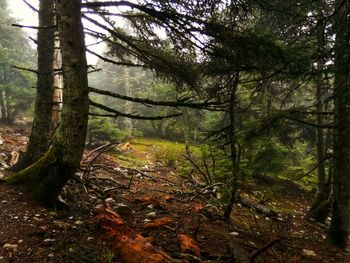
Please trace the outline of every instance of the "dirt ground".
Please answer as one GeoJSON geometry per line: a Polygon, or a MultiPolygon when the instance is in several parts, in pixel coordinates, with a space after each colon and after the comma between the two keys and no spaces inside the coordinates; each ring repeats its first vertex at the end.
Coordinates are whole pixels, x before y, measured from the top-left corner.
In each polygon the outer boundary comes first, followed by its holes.
{"type": "MultiPolygon", "coordinates": [[[[143,170],[121,166],[117,151],[99,154],[86,150],[82,171],[78,172],[76,178],[68,183],[60,197],[70,206],[68,211],[51,211],[42,207],[32,200],[29,193],[19,186],[0,186],[0,262],[68,262],[137,262],[136,257],[127,261],[123,255],[121,245],[111,238],[111,229],[105,228],[99,215],[103,209],[113,215],[121,215],[123,229],[133,233],[137,239],[147,240],[148,247],[152,246],[153,251],[166,256],[167,260],[151,262],[179,262],[183,259],[192,262],[350,262],[346,254],[325,244],[327,226],[308,221],[304,217],[311,200],[311,195],[290,182],[276,180],[246,181],[240,192],[242,199],[257,203],[263,201],[263,206],[273,209],[276,213],[262,213],[250,207],[244,202],[239,203],[234,207],[230,223],[222,219],[218,200],[219,196],[210,189],[196,188],[177,173],[176,167],[160,162],[152,153],[151,147],[147,152],[136,150],[131,143],[125,150],[139,158],[144,158],[148,163],[143,170]],[[187,250],[181,247],[181,236],[190,237],[195,246],[187,250]],[[165,219],[166,223],[151,226],[158,219],[165,219]]],[[[24,149],[27,139],[28,129],[20,126],[2,126],[0,128],[0,161],[1,173],[6,176],[10,174],[6,169],[10,161],[10,156],[24,149]]]]}

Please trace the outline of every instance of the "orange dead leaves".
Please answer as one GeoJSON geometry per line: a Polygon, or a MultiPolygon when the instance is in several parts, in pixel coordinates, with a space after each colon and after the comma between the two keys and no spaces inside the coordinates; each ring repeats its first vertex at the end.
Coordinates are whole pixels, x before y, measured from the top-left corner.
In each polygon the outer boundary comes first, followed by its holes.
{"type": "Polygon", "coordinates": [[[165,202],[166,200],[167,202],[172,200],[173,198],[173,196],[171,195],[165,195],[164,198],[165,202]]]}
{"type": "Polygon", "coordinates": [[[146,238],[141,235],[137,233],[126,224],[123,221],[119,214],[107,209],[103,213],[97,216],[100,221],[101,228],[105,231],[105,240],[110,242],[113,247],[117,251],[120,258],[122,262],[129,263],[165,263],[184,262],[188,262],[183,260],[181,261],[173,259],[163,251],[157,248],[152,245],[153,238],[146,238]]]}
{"type": "Polygon", "coordinates": [[[171,262],[178,262],[174,260],[168,255],[164,252],[156,248],[152,245],[148,239],[139,235],[134,239],[126,237],[123,241],[119,243],[118,247],[119,251],[119,255],[123,260],[123,262],[131,263],[156,262],[160,262],[164,263],[171,262]]]}
{"type": "MultiPolygon", "coordinates": [[[[162,209],[166,209],[165,203],[161,201],[162,197],[153,197],[145,195],[146,196],[142,196],[135,199],[136,202],[138,203],[152,205],[156,208],[162,209]]],[[[166,201],[168,201],[167,199],[166,201]]]]}
{"type": "Polygon", "coordinates": [[[177,237],[179,241],[181,250],[184,253],[189,253],[199,257],[200,255],[200,250],[196,242],[192,238],[188,236],[183,234],[179,234],[177,237]]]}
{"type": "Polygon", "coordinates": [[[204,207],[203,204],[199,203],[195,203],[197,204],[194,204],[194,209],[197,213],[201,211],[203,208],[204,207]]]}
{"type": "Polygon", "coordinates": [[[173,222],[172,218],[168,217],[161,217],[163,218],[156,219],[150,222],[143,225],[144,228],[155,228],[167,225],[172,223],[173,222]]]}

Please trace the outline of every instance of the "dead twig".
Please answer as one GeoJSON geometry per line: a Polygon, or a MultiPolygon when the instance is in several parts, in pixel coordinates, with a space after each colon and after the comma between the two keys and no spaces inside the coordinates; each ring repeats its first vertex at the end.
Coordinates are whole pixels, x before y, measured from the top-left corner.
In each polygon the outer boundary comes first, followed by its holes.
{"type": "Polygon", "coordinates": [[[191,157],[192,156],[187,155],[183,155],[197,170],[203,177],[206,183],[209,184],[210,184],[210,181],[207,175],[196,163],[191,157]]]}
{"type": "Polygon", "coordinates": [[[101,178],[94,178],[97,180],[108,180],[116,184],[117,184],[117,186],[105,189],[101,189],[101,188],[92,183],[90,179],[84,179],[78,176],[73,176],[72,178],[76,181],[81,184],[87,194],[88,191],[87,190],[88,188],[92,190],[99,195],[100,199],[103,200],[112,192],[119,189],[130,189],[132,181],[131,179],[129,183],[127,186],[121,184],[112,178],[105,178],[107,177],[101,178]]]}
{"type": "Polygon", "coordinates": [[[86,156],[84,156],[83,160],[80,162],[85,163],[87,161],[88,157],[89,157],[96,152],[100,151],[101,153],[106,151],[104,150],[107,148],[109,148],[113,145],[114,146],[118,144],[119,144],[119,142],[117,143],[108,143],[98,147],[89,152],[86,156]]]}
{"type": "MultiPolygon", "coordinates": [[[[211,188],[214,188],[216,186],[225,185],[222,183],[214,183],[216,184],[212,184],[205,187],[199,190],[199,192],[198,192],[189,200],[193,201],[198,195],[203,194],[204,194],[205,191],[211,188]]],[[[212,193],[211,191],[210,193],[212,193]]]]}
{"type": "Polygon", "coordinates": [[[84,158],[82,162],[80,163],[82,164],[86,161],[87,161],[90,156],[97,152],[97,153],[87,164],[85,169],[84,170],[83,174],[83,178],[88,178],[90,173],[91,173],[92,169],[91,167],[92,167],[94,163],[101,154],[108,151],[114,147],[116,145],[120,143],[108,143],[93,150],[88,154],[84,158]]]}
{"type": "Polygon", "coordinates": [[[268,249],[274,245],[275,244],[281,241],[283,239],[279,238],[277,238],[273,240],[267,244],[253,252],[251,254],[249,257],[250,261],[253,262],[254,262],[257,257],[263,253],[268,249]]]}

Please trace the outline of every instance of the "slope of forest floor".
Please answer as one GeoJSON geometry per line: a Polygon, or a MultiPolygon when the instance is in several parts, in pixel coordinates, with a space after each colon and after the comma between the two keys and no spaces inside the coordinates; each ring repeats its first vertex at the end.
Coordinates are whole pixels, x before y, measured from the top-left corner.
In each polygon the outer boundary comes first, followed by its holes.
{"type": "MultiPolygon", "coordinates": [[[[167,147],[168,142],[153,140],[133,140],[107,152],[86,150],[81,172],[63,189],[62,198],[69,206],[69,211],[51,211],[41,207],[32,200],[28,192],[18,186],[0,186],[0,262],[143,262],[142,253],[147,253],[153,257],[151,262],[350,262],[347,255],[325,244],[326,226],[305,220],[304,216],[311,201],[311,195],[294,184],[287,181],[265,178],[258,181],[247,181],[240,193],[241,201],[235,206],[230,223],[222,219],[219,207],[220,196],[211,188],[195,185],[187,178],[180,176],[174,161],[174,156],[167,147]]],[[[17,153],[24,150],[29,129],[24,126],[1,126],[0,128],[0,158],[1,174],[8,175],[7,166],[17,153]]],[[[176,149],[185,148],[180,144],[172,143],[176,149]]]]}

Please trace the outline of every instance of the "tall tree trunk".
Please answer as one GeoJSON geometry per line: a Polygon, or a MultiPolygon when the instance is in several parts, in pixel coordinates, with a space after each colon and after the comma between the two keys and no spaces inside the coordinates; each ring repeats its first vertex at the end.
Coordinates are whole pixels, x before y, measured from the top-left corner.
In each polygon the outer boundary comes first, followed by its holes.
{"type": "Polygon", "coordinates": [[[230,193],[229,202],[225,208],[224,212],[224,216],[226,219],[230,219],[232,209],[236,201],[236,196],[238,188],[238,158],[236,146],[237,142],[236,141],[236,124],[235,126],[236,118],[236,112],[235,108],[236,102],[236,94],[239,77],[239,73],[236,73],[232,81],[232,88],[230,92],[229,112],[230,130],[229,138],[230,146],[232,176],[231,180],[230,189],[230,193]]]}
{"type": "Polygon", "coordinates": [[[57,198],[63,187],[79,166],[84,149],[88,117],[89,106],[88,93],[87,68],[85,53],[84,33],[81,18],[81,0],[55,0],[56,6],[61,47],[63,68],[63,81],[64,85],[63,94],[63,99],[64,103],[61,116],[61,123],[55,136],[52,146],[45,155],[33,164],[24,170],[7,179],[7,183],[23,183],[31,190],[35,198],[48,206],[54,205],[57,198]]]}
{"type": "MultiPolygon", "coordinates": [[[[324,135],[324,131],[321,127],[324,122],[324,115],[318,114],[316,118],[316,122],[320,127],[316,127],[316,145],[317,165],[318,163],[317,171],[318,183],[316,196],[313,203],[310,208],[308,215],[308,217],[312,218],[318,222],[324,222],[326,219],[330,211],[330,186],[327,179],[325,168],[325,158],[324,135]]],[[[324,66],[323,59],[319,59],[317,66],[318,73],[317,71],[315,82],[316,86],[316,112],[324,112],[324,102],[323,104],[324,90],[323,72],[324,66]]],[[[323,32],[324,32],[323,28],[318,40],[320,44],[323,38],[323,32]]]]}
{"type": "MultiPolygon", "coordinates": [[[[328,169],[328,180],[326,175],[325,162],[326,153],[325,146],[324,129],[320,127],[323,125],[325,117],[321,114],[316,114],[316,122],[319,127],[316,128],[316,141],[317,171],[318,183],[316,196],[310,208],[307,216],[319,222],[324,222],[328,216],[331,206],[330,198],[331,188],[331,184],[329,183],[331,172],[331,168],[328,169]]],[[[318,48],[318,57],[315,77],[316,95],[316,112],[322,113],[325,109],[324,99],[326,91],[324,76],[325,77],[324,71],[325,67],[324,58],[325,38],[326,22],[324,22],[319,24],[316,30],[316,37],[318,48]]],[[[323,15],[325,3],[321,0],[320,9],[318,12],[319,17],[323,15]]],[[[330,134],[330,131],[328,131],[327,138],[330,134]]]]}
{"type": "Polygon", "coordinates": [[[328,236],[328,241],[335,246],[345,249],[349,238],[350,222],[350,132],[350,79],[349,64],[350,58],[349,31],[350,27],[349,18],[349,1],[337,0],[335,3],[335,24],[334,28],[336,37],[335,42],[335,59],[334,102],[335,106],[334,113],[336,129],[334,137],[334,147],[335,169],[333,188],[333,195],[332,218],[328,236]]]}
{"type": "Polygon", "coordinates": [[[53,89],[53,74],[52,70],[54,50],[54,34],[55,30],[53,27],[55,25],[54,16],[54,0],[41,0],[39,7],[39,26],[42,27],[52,27],[52,28],[42,28],[38,30],[37,42],[38,60],[38,67],[37,84],[36,101],[31,132],[27,149],[20,161],[11,170],[18,171],[30,165],[43,155],[47,150],[51,142],[50,130],[51,126],[51,117],[53,89]]]}

